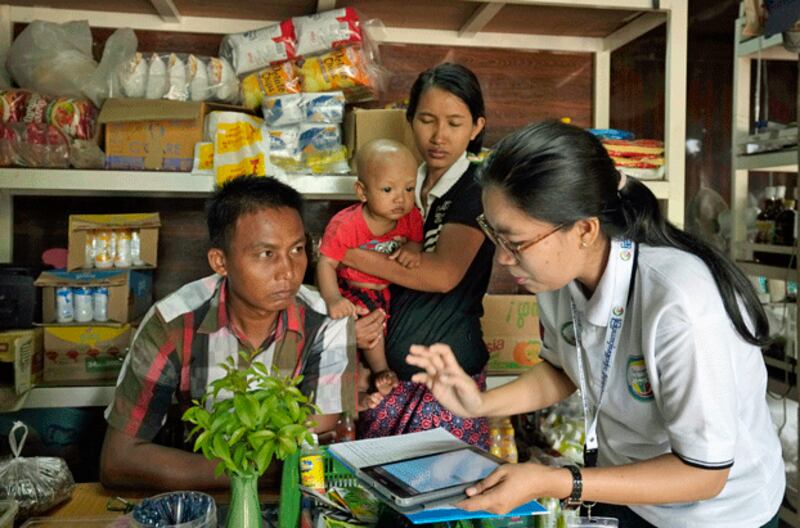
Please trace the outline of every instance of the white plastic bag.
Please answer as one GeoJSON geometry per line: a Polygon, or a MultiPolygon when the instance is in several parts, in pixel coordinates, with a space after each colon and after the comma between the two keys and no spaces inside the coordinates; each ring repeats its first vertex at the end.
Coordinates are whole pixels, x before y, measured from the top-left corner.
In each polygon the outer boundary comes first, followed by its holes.
{"type": "Polygon", "coordinates": [[[87,21],[76,21],[59,24],[35,20],[26,27],[13,43],[9,50],[6,64],[9,72],[20,87],[50,95],[80,97],[84,96],[82,88],[95,72],[97,64],[92,57],[92,38],[87,21]]]}
{"type": "Polygon", "coordinates": [[[214,170],[218,184],[237,177],[247,175],[266,176],[269,163],[270,143],[263,131],[263,119],[238,112],[215,111],[208,114],[206,120],[207,138],[214,143],[214,170]]]}
{"type": "Polygon", "coordinates": [[[113,90],[113,84],[117,77],[114,73],[120,66],[129,63],[137,53],[138,41],[133,29],[127,28],[119,28],[106,41],[101,60],[94,73],[83,88],[83,93],[99,107],[100,107],[113,90]]]}

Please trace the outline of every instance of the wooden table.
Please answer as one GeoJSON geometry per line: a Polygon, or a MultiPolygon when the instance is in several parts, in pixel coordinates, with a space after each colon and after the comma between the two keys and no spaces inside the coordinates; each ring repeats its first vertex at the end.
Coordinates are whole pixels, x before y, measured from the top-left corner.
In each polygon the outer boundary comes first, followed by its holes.
{"type": "MultiPolygon", "coordinates": [[[[107,511],[107,503],[110,498],[121,497],[129,500],[136,501],[161,493],[157,491],[147,491],[107,489],[101,483],[81,483],[77,484],[70,499],[48,512],[47,517],[58,518],[101,517],[114,517],[114,512],[107,511]]],[[[279,494],[273,490],[260,491],[260,499],[262,504],[277,504],[279,500],[279,494]]],[[[212,491],[206,492],[213,497],[218,504],[228,504],[230,495],[229,491],[212,491]]]]}

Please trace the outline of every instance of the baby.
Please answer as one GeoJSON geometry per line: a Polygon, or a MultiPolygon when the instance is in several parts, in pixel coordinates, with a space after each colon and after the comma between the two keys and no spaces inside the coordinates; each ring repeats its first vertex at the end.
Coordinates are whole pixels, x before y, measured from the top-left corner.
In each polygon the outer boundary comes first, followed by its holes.
{"type": "MultiPolygon", "coordinates": [[[[320,245],[320,258],[317,268],[317,279],[322,297],[326,302],[329,316],[336,318],[363,315],[378,308],[389,314],[389,281],[361,272],[355,269],[339,265],[348,249],[366,249],[395,255],[395,260],[407,268],[419,267],[423,227],[422,215],[415,206],[416,160],[405,146],[395,141],[379,139],[371,141],[359,150],[356,161],[358,174],[355,190],[360,202],[337,213],[327,226],[320,245]]],[[[398,382],[396,374],[389,369],[385,354],[383,339],[374,348],[364,351],[365,358],[374,380],[379,395],[359,398],[365,407],[374,408],[392,389],[398,382]]]]}

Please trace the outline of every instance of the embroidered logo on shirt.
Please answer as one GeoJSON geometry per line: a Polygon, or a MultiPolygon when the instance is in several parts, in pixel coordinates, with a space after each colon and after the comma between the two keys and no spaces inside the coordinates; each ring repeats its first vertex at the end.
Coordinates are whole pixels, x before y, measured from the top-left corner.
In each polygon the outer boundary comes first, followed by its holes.
{"type": "Polygon", "coordinates": [[[645,362],[643,356],[628,356],[627,362],[626,377],[627,385],[629,393],[637,400],[642,401],[652,401],[654,396],[650,382],[647,373],[645,362]]]}
{"type": "Polygon", "coordinates": [[[564,340],[570,345],[574,347],[576,344],[573,321],[568,321],[562,325],[561,330],[561,334],[564,340]]]}
{"type": "Polygon", "coordinates": [[[449,208],[452,202],[451,200],[447,200],[438,205],[437,205],[436,209],[434,213],[434,222],[437,224],[441,224],[444,219],[444,215],[449,208]]]}

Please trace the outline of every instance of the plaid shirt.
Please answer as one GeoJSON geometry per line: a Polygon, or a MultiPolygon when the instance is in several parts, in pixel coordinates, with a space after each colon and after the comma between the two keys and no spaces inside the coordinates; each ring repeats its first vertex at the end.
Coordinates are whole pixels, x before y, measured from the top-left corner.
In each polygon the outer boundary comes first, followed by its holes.
{"type": "Polygon", "coordinates": [[[296,299],[279,316],[275,332],[256,351],[229,320],[225,302],[227,290],[223,276],[213,275],[188,284],[153,306],[136,332],[119,376],[114,399],[105,412],[108,423],[118,431],[151,442],[164,424],[170,406],[176,399],[180,407],[187,407],[204,393],[208,384],[225,375],[220,365],[230,356],[239,363],[238,351],[260,354],[253,360],[276,366],[282,375],[304,375],[299,389],[306,395],[311,395],[323,414],[348,411],[355,415],[356,379],[356,347],[352,319],[333,320],[315,310],[325,310],[323,302],[317,293],[302,286],[296,299]]]}

